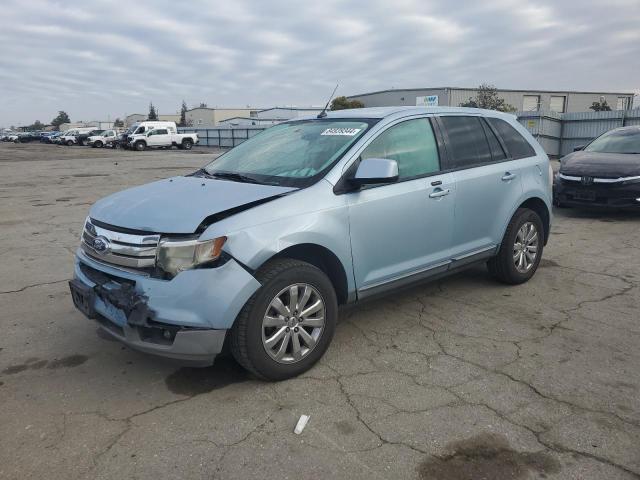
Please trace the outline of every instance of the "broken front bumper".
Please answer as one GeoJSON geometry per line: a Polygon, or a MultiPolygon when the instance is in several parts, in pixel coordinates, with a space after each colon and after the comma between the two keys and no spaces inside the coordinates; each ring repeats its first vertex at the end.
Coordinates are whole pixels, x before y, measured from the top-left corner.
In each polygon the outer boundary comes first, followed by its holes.
{"type": "Polygon", "coordinates": [[[133,348],[149,353],[203,365],[210,365],[222,348],[227,331],[246,302],[261,285],[253,276],[232,259],[219,267],[184,271],[171,280],[161,280],[122,270],[97,262],[78,249],[75,262],[75,275],[70,284],[74,304],[86,316],[97,321],[101,328],[117,339],[133,348]]]}

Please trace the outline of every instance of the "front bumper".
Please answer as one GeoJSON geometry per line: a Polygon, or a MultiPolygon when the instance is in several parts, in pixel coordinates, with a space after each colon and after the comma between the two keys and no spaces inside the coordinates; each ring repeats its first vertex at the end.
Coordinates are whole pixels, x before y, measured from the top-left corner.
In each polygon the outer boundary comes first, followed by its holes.
{"type": "Polygon", "coordinates": [[[640,209],[640,183],[618,184],[598,184],[584,185],[576,181],[568,181],[555,177],[553,193],[555,204],[571,206],[602,208],[633,209],[640,209]]]}
{"type": "Polygon", "coordinates": [[[98,263],[79,249],[76,254],[74,279],[70,283],[74,304],[86,316],[96,321],[101,328],[123,343],[138,350],[199,365],[210,365],[222,348],[227,331],[246,302],[260,286],[259,282],[248,272],[232,259],[220,267],[185,271],[169,281],[147,277],[98,263]]]}

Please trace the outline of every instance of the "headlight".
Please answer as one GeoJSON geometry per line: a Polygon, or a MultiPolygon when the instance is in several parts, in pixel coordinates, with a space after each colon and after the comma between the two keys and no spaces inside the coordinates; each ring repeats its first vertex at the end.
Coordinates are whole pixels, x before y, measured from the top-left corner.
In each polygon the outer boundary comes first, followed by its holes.
{"type": "Polygon", "coordinates": [[[202,241],[196,240],[186,240],[178,241],[169,239],[160,241],[156,256],[156,265],[164,271],[172,275],[175,275],[182,271],[206,265],[216,261],[220,256],[227,237],[222,236],[211,240],[202,241]]]}

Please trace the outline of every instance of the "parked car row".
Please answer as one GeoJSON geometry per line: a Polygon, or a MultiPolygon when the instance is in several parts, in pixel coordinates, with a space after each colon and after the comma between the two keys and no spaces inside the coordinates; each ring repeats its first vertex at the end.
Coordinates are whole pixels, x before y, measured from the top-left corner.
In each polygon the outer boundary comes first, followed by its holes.
{"type": "Polygon", "coordinates": [[[28,134],[3,135],[2,140],[18,142],[25,141],[39,140],[43,142],[69,146],[90,146],[96,148],[108,147],[115,148],[128,148],[140,151],[150,148],[169,148],[176,147],[180,149],[190,150],[193,146],[199,143],[198,135],[194,133],[178,133],[175,122],[159,121],[143,121],[135,124],[121,134],[116,128],[108,129],[100,129],[93,127],[71,129],[64,132],[35,132],[28,134]]]}
{"type": "Polygon", "coordinates": [[[0,136],[0,141],[6,142],[21,143],[26,143],[34,141],[40,141],[42,133],[40,132],[12,132],[10,133],[6,133],[0,136]]]}
{"type": "Polygon", "coordinates": [[[122,146],[140,151],[150,148],[169,148],[176,147],[181,149],[190,150],[194,145],[198,144],[199,140],[197,133],[178,133],[175,122],[163,121],[144,121],[133,125],[125,132],[120,136],[120,142],[122,146]]]}

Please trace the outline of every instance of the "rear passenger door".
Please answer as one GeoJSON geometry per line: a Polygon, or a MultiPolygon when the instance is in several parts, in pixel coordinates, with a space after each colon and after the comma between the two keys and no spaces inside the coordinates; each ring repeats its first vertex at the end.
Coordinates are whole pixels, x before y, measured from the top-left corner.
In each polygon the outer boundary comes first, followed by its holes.
{"type": "Polygon", "coordinates": [[[464,262],[478,259],[492,255],[495,247],[501,243],[503,229],[512,211],[522,192],[521,175],[519,162],[508,158],[504,146],[484,118],[477,116],[440,116],[439,121],[444,136],[447,153],[447,168],[453,171],[456,187],[456,196],[452,242],[454,262],[464,262]]]}

